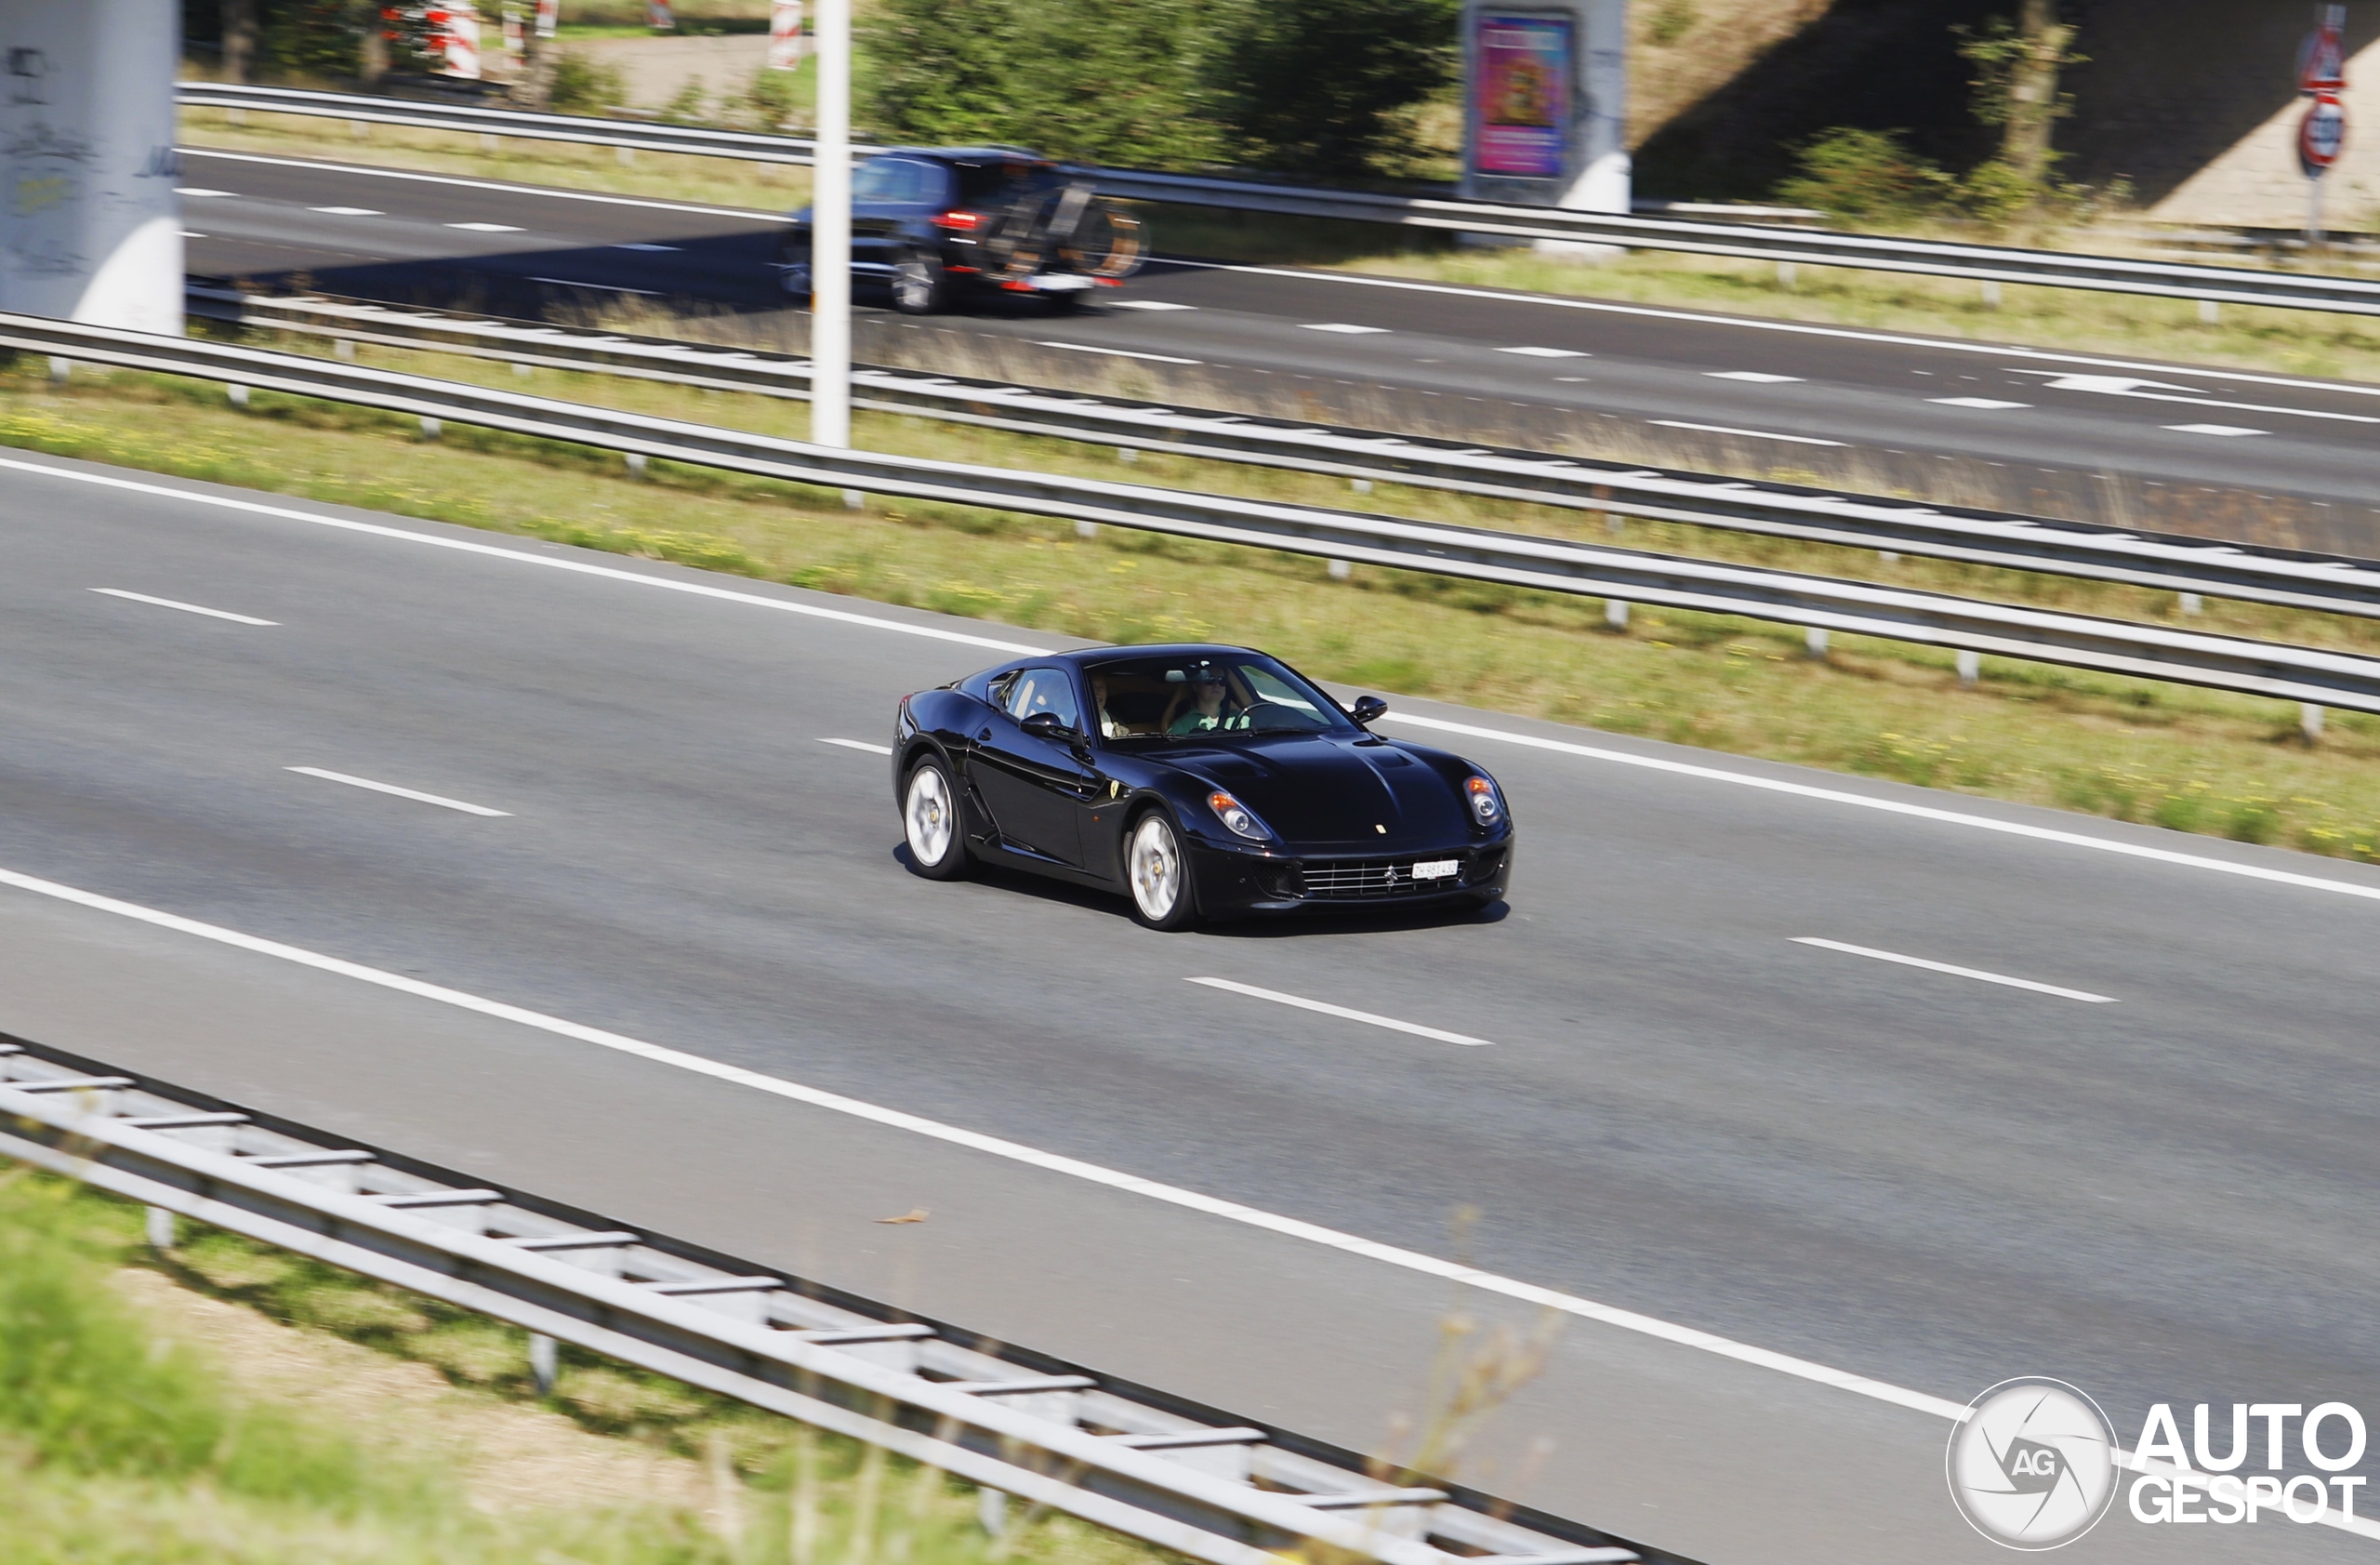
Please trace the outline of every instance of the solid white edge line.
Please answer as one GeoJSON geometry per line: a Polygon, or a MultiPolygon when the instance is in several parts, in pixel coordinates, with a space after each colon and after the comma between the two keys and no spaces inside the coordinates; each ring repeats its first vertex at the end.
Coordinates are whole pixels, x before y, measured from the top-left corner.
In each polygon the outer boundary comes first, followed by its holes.
{"type": "Polygon", "coordinates": [[[1810,323],[1710,313],[1567,296],[1527,293],[1355,273],[1313,272],[1247,264],[1209,262],[1168,257],[1157,259],[1168,266],[1368,286],[1774,332],[1973,354],[1997,355],[2047,363],[2175,374],[2288,389],[2372,396],[2380,395],[2380,385],[2315,380],[2202,366],[2104,358],[2025,346],[1934,338],[1810,323]]]}
{"type": "Polygon", "coordinates": [[[1791,937],[1793,943],[1964,977],[2091,1003],[2117,1003],[2117,999],[2053,985],[1845,943],[1820,937],[1791,937]]]}
{"type": "Polygon", "coordinates": [[[1966,1416],[1965,1405],[1551,1289],[1098,1165],[468,993],[2,869],[0,884],[444,1004],[1050,1172],[1395,1267],[1926,1413],[1956,1420],[1966,1416]]]}
{"type": "Polygon", "coordinates": [[[1197,365],[1203,362],[1192,358],[1091,345],[1044,339],[1036,345],[1069,351],[1185,365],[1197,365]]]}
{"type": "Polygon", "coordinates": [[[890,757],[893,752],[892,747],[876,743],[839,737],[823,737],[818,741],[826,744],[890,757]]]}
{"type": "Polygon", "coordinates": [[[1657,427],[1666,427],[1830,447],[1844,447],[1848,443],[1834,440],[1669,419],[1649,420],[1657,427]]]}
{"type": "Polygon", "coordinates": [[[509,817],[509,813],[454,799],[321,768],[307,766],[288,766],[286,771],[484,817],[509,817]]]}
{"type": "Polygon", "coordinates": [[[91,588],[94,593],[258,627],[274,627],[280,622],[112,588],[91,588]]]}
{"type": "Polygon", "coordinates": [[[646,575],[565,557],[541,555],[463,538],[439,537],[401,528],[105,474],[78,471],[15,458],[0,458],[0,471],[14,471],[332,528],[591,577],[1008,653],[1037,656],[1051,649],[711,586],[703,582],[646,575]]]}
{"type": "Polygon", "coordinates": [[[779,223],[785,222],[787,214],[632,197],[555,187],[533,186],[391,168],[182,146],[177,152],[184,157],[204,157],[262,165],[452,186],[486,191],[708,216],[725,216],[779,223]]]}
{"type": "Polygon", "coordinates": [[[1449,1043],[1465,1046],[1492,1046],[1492,1041],[1284,993],[1218,977],[1199,976],[1186,978],[1188,982],[1297,1008],[1449,1043]]]}
{"type": "Polygon", "coordinates": [[[1754,789],[2239,877],[2380,901],[2380,884],[2360,884],[2260,865],[2234,862],[2193,854],[1805,784],[1450,721],[1392,711],[1382,719],[1429,729],[1754,789]]]}

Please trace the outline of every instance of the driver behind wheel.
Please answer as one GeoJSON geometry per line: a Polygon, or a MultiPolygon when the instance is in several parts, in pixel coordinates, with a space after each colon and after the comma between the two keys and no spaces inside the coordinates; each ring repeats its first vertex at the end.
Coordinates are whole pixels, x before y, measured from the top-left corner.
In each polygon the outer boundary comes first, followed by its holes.
{"type": "Polygon", "coordinates": [[[1232,726],[1233,718],[1223,710],[1228,695],[1223,673],[1210,664],[1200,663],[1185,670],[1186,704],[1167,723],[1166,733],[1176,736],[1213,731],[1232,726]]]}

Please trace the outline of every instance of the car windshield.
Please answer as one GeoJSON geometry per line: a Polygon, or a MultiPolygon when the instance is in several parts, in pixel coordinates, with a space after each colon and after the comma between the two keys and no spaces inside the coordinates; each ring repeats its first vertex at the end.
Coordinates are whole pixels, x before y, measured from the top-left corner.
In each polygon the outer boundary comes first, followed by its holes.
{"type": "Polygon", "coordinates": [[[1087,671],[1103,738],[1161,744],[1229,736],[1293,733],[1352,733],[1355,731],[1331,699],[1279,663],[1252,654],[1220,653],[1122,661],[1099,665],[1087,671]]]}

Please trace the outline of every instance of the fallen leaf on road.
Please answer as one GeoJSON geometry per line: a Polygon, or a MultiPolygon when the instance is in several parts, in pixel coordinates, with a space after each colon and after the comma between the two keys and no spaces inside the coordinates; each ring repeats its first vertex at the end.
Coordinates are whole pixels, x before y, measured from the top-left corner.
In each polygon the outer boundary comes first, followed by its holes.
{"type": "Polygon", "coordinates": [[[914,1208],[908,1214],[874,1220],[879,1224],[895,1225],[919,1223],[927,1220],[930,1214],[925,1208],[914,1208]]]}

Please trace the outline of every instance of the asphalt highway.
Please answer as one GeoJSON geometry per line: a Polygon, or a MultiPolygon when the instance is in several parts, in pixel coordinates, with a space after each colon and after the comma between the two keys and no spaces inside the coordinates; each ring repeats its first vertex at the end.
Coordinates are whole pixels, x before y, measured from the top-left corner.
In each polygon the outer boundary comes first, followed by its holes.
{"type": "MultiPolygon", "coordinates": [[[[936,885],[905,871],[881,745],[896,697],[1055,638],[515,539],[44,458],[7,458],[0,478],[0,1028],[829,1280],[1318,1436],[1379,1448],[1391,1412],[1414,1406],[1444,1314],[1527,1326],[1529,1286],[1644,1318],[1573,1308],[1545,1368],[1497,1424],[1478,1482],[1710,1562],[1997,1558],[1946,1501],[1939,1412],[2013,1374],[2059,1374],[2098,1397],[2129,1443],[2154,1400],[2380,1406],[2374,1043],[2380,869],[1400,700],[1394,732],[1465,752],[1504,780],[1522,842],[1504,917],[1270,923],[1168,937],[1138,929],[1117,902],[1009,877],[936,885]],[[752,1090],[75,902],[28,877],[721,1061],[1029,1148],[999,1154],[752,1090]],[[1469,1047],[1192,981],[1208,977],[1485,1041],[1469,1047]],[[1465,1261],[1515,1287],[1466,1288],[1377,1247],[1465,1261]]],[[[2373,1541],[2324,1525],[2152,1530],[2118,1514],[2089,1543],[2113,1558],[2349,1559],[2373,1541]]]]}
{"type": "MultiPolygon", "coordinates": [[[[2146,486],[2235,491],[2248,503],[2283,494],[2338,515],[2326,546],[2380,554],[2380,388],[1568,298],[1300,270],[1161,261],[1087,314],[1053,318],[1033,304],[977,312],[968,329],[1138,364],[1158,378],[1170,364],[1554,408],[1679,441],[1725,437],[1777,465],[1858,453],[1959,457],[2012,470],[2014,489],[2121,474],[2146,486]]],[[[522,312],[562,304],[647,298],[760,312],[785,308],[768,268],[777,216],[192,149],[184,206],[193,273],[264,280],[301,278],[328,291],[522,312]]]]}

